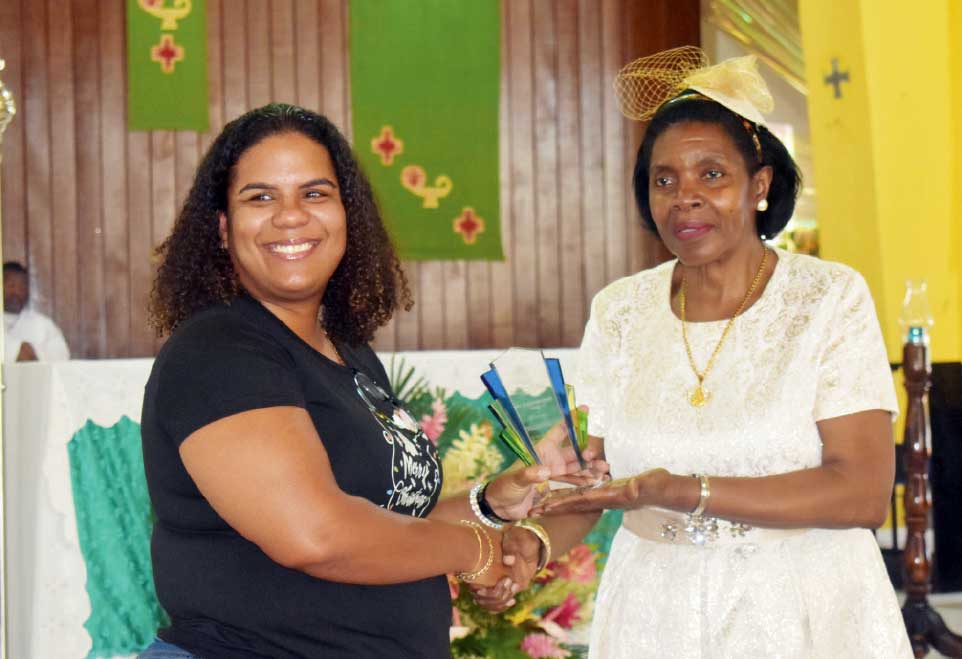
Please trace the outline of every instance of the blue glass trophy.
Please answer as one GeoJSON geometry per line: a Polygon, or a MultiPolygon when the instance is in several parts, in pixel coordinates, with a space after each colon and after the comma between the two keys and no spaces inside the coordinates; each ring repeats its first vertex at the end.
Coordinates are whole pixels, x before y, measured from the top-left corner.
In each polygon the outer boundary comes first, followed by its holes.
{"type": "Polygon", "coordinates": [[[575,408],[573,388],[565,383],[559,359],[545,357],[540,350],[517,348],[510,348],[492,362],[490,369],[480,377],[494,400],[489,408],[502,427],[499,435],[525,465],[542,463],[535,446],[551,429],[560,424],[582,468],[588,468],[581,452],[587,444],[587,415],[575,408]]]}

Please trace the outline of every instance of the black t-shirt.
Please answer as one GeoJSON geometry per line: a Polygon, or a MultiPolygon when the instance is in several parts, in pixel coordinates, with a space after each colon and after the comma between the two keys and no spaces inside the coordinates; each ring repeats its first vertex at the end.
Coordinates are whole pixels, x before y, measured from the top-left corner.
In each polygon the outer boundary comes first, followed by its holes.
{"type": "Polygon", "coordinates": [[[243,295],[230,305],[199,312],[172,335],[156,359],[146,389],[142,419],[143,452],[148,486],[156,517],[152,540],[154,579],[159,600],[172,619],[171,626],[159,631],[160,637],[207,659],[270,659],[362,657],[448,657],[451,600],[444,576],[399,585],[367,586],[325,581],[279,565],[228,525],[200,494],[180,459],[178,447],[194,431],[214,421],[247,410],[275,406],[296,406],[306,408],[323,442],[340,489],[401,514],[426,516],[436,503],[442,485],[437,451],[411,418],[376,396],[378,386],[391,395],[384,368],[369,347],[337,346],[348,367],[334,363],[311,348],[257,301],[243,295]],[[377,386],[358,391],[366,374],[377,386]]]}

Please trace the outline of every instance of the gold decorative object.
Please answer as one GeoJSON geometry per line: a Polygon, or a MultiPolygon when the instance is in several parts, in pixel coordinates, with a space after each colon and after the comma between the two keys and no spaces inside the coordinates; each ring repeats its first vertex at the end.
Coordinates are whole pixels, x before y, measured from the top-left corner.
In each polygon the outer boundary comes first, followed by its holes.
{"type": "Polygon", "coordinates": [[[402,186],[414,195],[423,198],[422,208],[439,208],[438,200],[447,196],[453,188],[453,182],[447,175],[441,175],[435,178],[434,186],[427,186],[427,175],[424,169],[418,165],[409,165],[402,169],[400,176],[402,186]]]}
{"type": "Polygon", "coordinates": [[[806,94],[805,70],[797,0],[710,0],[707,12],[703,13],[703,20],[718,27],[739,42],[742,47],[757,55],[777,72],[793,87],[802,94],[806,94]]]}
{"type": "MultiPolygon", "coordinates": [[[[12,120],[16,113],[16,105],[13,97],[10,91],[4,85],[0,80],[0,144],[2,144],[2,136],[7,126],[12,120]]],[[[5,68],[5,61],[0,58],[0,72],[5,68]]],[[[2,152],[0,152],[0,160],[2,160],[2,152]]]]}
{"type": "Polygon", "coordinates": [[[138,4],[142,10],[155,17],[161,19],[161,30],[172,31],[177,29],[177,21],[182,19],[189,15],[192,9],[192,4],[191,0],[174,0],[171,6],[166,6],[166,0],[138,0],[138,4]]]}

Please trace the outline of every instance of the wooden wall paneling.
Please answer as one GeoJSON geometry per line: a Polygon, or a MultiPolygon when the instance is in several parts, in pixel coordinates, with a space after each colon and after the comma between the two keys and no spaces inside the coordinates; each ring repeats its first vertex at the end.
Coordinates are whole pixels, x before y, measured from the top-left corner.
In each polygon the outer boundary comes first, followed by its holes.
{"type": "Polygon", "coordinates": [[[123,4],[106,2],[99,4],[100,135],[101,139],[99,168],[102,194],[102,219],[104,259],[103,263],[105,330],[107,338],[106,357],[128,357],[132,355],[131,335],[130,272],[127,196],[126,105],[125,36],[125,18],[123,4]],[[115,163],[124,163],[118,168],[115,163]]]}
{"type": "Polygon", "coordinates": [[[537,228],[535,215],[533,102],[534,98],[532,55],[532,10],[530,0],[518,0],[509,3],[509,56],[508,65],[511,72],[509,79],[509,112],[508,127],[511,137],[510,166],[510,181],[512,241],[515,257],[512,262],[512,274],[515,294],[514,344],[522,346],[539,346],[537,319],[538,308],[537,291],[537,228]]]}
{"type": "Polygon", "coordinates": [[[167,231],[160,239],[164,239],[168,235],[185,200],[192,184],[199,160],[199,134],[194,131],[177,131],[173,133],[174,139],[174,186],[173,203],[167,226],[167,231]]]}
{"type": "MultiPolygon", "coordinates": [[[[644,131],[644,126],[641,122],[625,119],[626,125],[625,156],[625,205],[629,223],[629,237],[628,266],[629,272],[637,272],[653,264],[648,261],[644,234],[648,233],[642,226],[640,214],[637,209],[633,191],[633,172],[637,154],[644,131]]],[[[637,58],[647,54],[645,46],[651,47],[651,41],[647,32],[642,31],[641,26],[646,25],[644,8],[638,3],[627,2],[625,20],[623,25],[626,48],[623,65],[637,58]]]]}
{"type": "Polygon", "coordinates": [[[209,126],[208,131],[199,135],[199,147],[201,158],[205,154],[213,141],[222,129],[225,122],[224,117],[224,81],[223,76],[224,66],[222,20],[223,8],[220,0],[207,0],[206,6],[207,12],[206,20],[207,44],[208,98],[208,108],[209,126]]]}
{"type": "Polygon", "coordinates": [[[151,227],[152,245],[159,245],[170,233],[176,212],[176,176],[175,131],[150,131],[151,141],[151,227]]]}
{"type": "Polygon", "coordinates": [[[661,34],[661,44],[657,50],[661,50],[686,45],[700,45],[700,0],[679,0],[671,3],[669,12],[667,5],[662,5],[664,10],[661,34]]]}
{"type": "Polygon", "coordinates": [[[514,302],[516,294],[513,285],[513,259],[516,253],[513,242],[514,230],[512,222],[511,175],[511,138],[509,128],[509,93],[511,80],[509,33],[511,22],[508,9],[512,0],[501,0],[501,69],[499,119],[499,168],[500,214],[502,243],[505,261],[490,263],[491,300],[490,313],[490,328],[493,347],[510,347],[514,341],[514,302]]]}
{"type": "Polygon", "coordinates": [[[373,339],[370,344],[375,351],[382,352],[394,352],[397,348],[397,329],[398,315],[401,311],[397,311],[388,322],[377,330],[373,339]]]}
{"type": "MultiPolygon", "coordinates": [[[[151,253],[169,234],[172,227],[175,213],[175,203],[176,173],[174,132],[170,131],[151,131],[151,151],[150,185],[151,189],[151,228],[148,239],[151,253]]],[[[163,343],[163,337],[156,337],[154,347],[155,352],[163,343]]],[[[149,266],[150,279],[153,278],[154,268],[149,266]]]]}
{"type": "Polygon", "coordinates": [[[271,101],[296,104],[297,100],[295,80],[296,76],[295,52],[296,48],[294,25],[294,0],[272,0],[270,15],[270,39],[271,81],[271,101]]]}
{"type": "Polygon", "coordinates": [[[230,0],[222,7],[226,10],[228,4],[231,9],[221,12],[221,32],[222,36],[224,121],[228,122],[240,116],[249,108],[247,90],[247,53],[246,32],[247,0],[230,0]]]}
{"type": "Polygon", "coordinates": [[[603,0],[601,5],[602,53],[602,104],[604,135],[604,170],[603,193],[605,204],[605,281],[610,282],[628,274],[628,250],[626,209],[624,201],[624,191],[627,183],[624,174],[624,147],[626,140],[624,119],[618,108],[611,82],[624,63],[623,33],[620,27],[624,19],[624,0],[603,0]]]}
{"type": "Polygon", "coordinates": [[[73,20],[74,36],[73,60],[76,86],[75,125],[76,142],[77,232],[77,277],[79,316],[79,325],[75,351],[86,356],[99,358],[107,355],[104,264],[103,213],[101,132],[100,79],[99,40],[100,12],[97,0],[77,0],[74,6],[73,20]]]}
{"type": "Polygon", "coordinates": [[[559,205],[558,212],[561,228],[559,255],[562,281],[560,306],[561,312],[561,346],[579,345],[587,315],[583,250],[584,246],[581,201],[585,191],[581,170],[581,140],[579,42],[579,13],[577,0],[559,0],[557,4],[558,58],[558,193],[559,205]]]}
{"type": "Polygon", "coordinates": [[[560,235],[563,230],[559,225],[558,187],[558,75],[557,4],[554,0],[534,0],[532,20],[533,27],[534,135],[534,200],[536,224],[532,251],[537,263],[537,286],[536,291],[538,344],[547,347],[561,346],[561,290],[560,235]]]}
{"type": "Polygon", "coordinates": [[[27,264],[30,270],[31,302],[41,312],[49,314],[53,311],[53,281],[52,214],[50,194],[50,176],[51,158],[49,106],[50,102],[47,73],[47,29],[46,20],[47,6],[45,2],[29,2],[23,4],[25,32],[29,37],[25,39],[23,51],[24,60],[23,92],[20,99],[20,121],[24,122],[26,145],[24,178],[27,194],[24,216],[27,222],[26,240],[27,264]]]}
{"type": "Polygon", "coordinates": [[[467,305],[467,341],[468,347],[493,345],[492,318],[492,304],[491,263],[483,261],[467,261],[466,266],[467,291],[464,303],[467,305]]]}
{"type": "Polygon", "coordinates": [[[152,259],[153,255],[151,168],[151,134],[145,131],[127,132],[127,209],[130,270],[130,330],[131,356],[142,357],[153,355],[155,334],[148,326],[147,303],[153,275],[152,259]]]}
{"type": "Polygon", "coordinates": [[[589,304],[594,294],[607,284],[605,262],[606,249],[604,183],[603,80],[601,32],[601,18],[597,3],[592,0],[579,0],[579,64],[581,129],[580,134],[581,160],[582,223],[583,249],[582,261],[585,275],[585,301],[589,304]]]}
{"type": "Polygon", "coordinates": [[[270,0],[247,0],[246,33],[247,37],[245,47],[248,94],[248,109],[258,108],[270,102],[272,97],[271,45],[270,40],[272,23],[275,18],[272,14],[270,0]]]}
{"type": "Polygon", "coordinates": [[[395,341],[398,350],[415,350],[421,346],[419,314],[422,301],[420,296],[418,270],[415,262],[405,262],[402,266],[406,274],[408,285],[414,300],[414,307],[409,311],[400,311],[395,315],[394,324],[395,341]]]}
{"type": "Polygon", "coordinates": [[[296,91],[297,103],[302,106],[315,111],[320,111],[320,78],[319,55],[320,49],[318,31],[318,6],[316,0],[295,0],[294,12],[295,48],[296,91]]]}
{"type": "Polygon", "coordinates": [[[0,198],[3,204],[2,223],[3,261],[14,260],[27,265],[27,189],[25,177],[25,133],[22,37],[24,21],[20,2],[0,2],[0,58],[5,59],[5,68],[0,74],[6,87],[13,94],[19,113],[4,131],[2,146],[2,174],[0,178],[0,198]]]}
{"type": "Polygon", "coordinates": [[[420,329],[420,348],[444,346],[444,285],[443,278],[444,274],[443,263],[439,261],[423,261],[418,264],[418,297],[416,298],[420,329]]]}
{"type": "Polygon", "coordinates": [[[467,303],[467,261],[449,261],[443,263],[441,275],[443,283],[443,306],[444,312],[443,317],[444,339],[443,344],[446,349],[465,349],[469,346],[468,333],[469,316],[471,312],[467,303]]]}
{"type": "Polygon", "coordinates": [[[53,313],[69,344],[77,350],[80,341],[77,244],[76,135],[74,127],[76,95],[72,57],[72,5],[54,0],[47,0],[47,17],[49,41],[47,62],[50,100],[50,144],[51,176],[47,192],[51,199],[52,220],[53,294],[53,313]]]}
{"type": "Polygon", "coordinates": [[[347,29],[348,13],[346,0],[320,0],[320,9],[318,18],[321,71],[321,113],[328,117],[345,135],[350,135],[350,126],[348,114],[349,94],[347,85],[348,69],[348,54],[347,29]]]}

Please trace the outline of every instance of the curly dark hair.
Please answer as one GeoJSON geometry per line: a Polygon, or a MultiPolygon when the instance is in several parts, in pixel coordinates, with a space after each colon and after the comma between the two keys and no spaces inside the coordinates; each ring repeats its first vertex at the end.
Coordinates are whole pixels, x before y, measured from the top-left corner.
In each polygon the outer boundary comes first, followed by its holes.
{"type": "Polygon", "coordinates": [[[236,163],[244,152],[271,135],[292,132],[303,134],[326,148],[334,165],[347,220],[346,251],[328,283],[322,301],[324,330],[334,339],[354,346],[371,340],[376,329],[386,323],[398,308],[410,309],[413,304],[405,276],[385,228],[371,188],[345,138],[328,119],[302,107],[274,103],[251,111],[227,124],[199,165],[191,188],[171,233],[155,251],[160,262],[150,297],[148,319],[159,335],[171,332],[198,311],[219,304],[228,304],[241,292],[228,251],[221,249],[218,214],[227,211],[227,192],[236,163]]]}
{"type": "Polygon", "coordinates": [[[649,169],[655,140],[670,127],[676,124],[690,122],[712,123],[721,126],[734,142],[744,161],[749,175],[753,175],[764,166],[772,166],[773,174],[768,196],[768,210],[756,212],[756,232],[761,237],[771,238],[785,227],[792,215],[801,184],[801,175],[798,167],[781,141],[762,125],[753,125],[760,142],[762,158],[759,160],[751,133],[740,116],[714,101],[696,97],[687,97],[692,91],[687,90],[658,110],[648,126],[638,152],[633,178],[634,194],[644,225],[657,234],[657,229],[651,214],[649,202],[649,169]]]}

